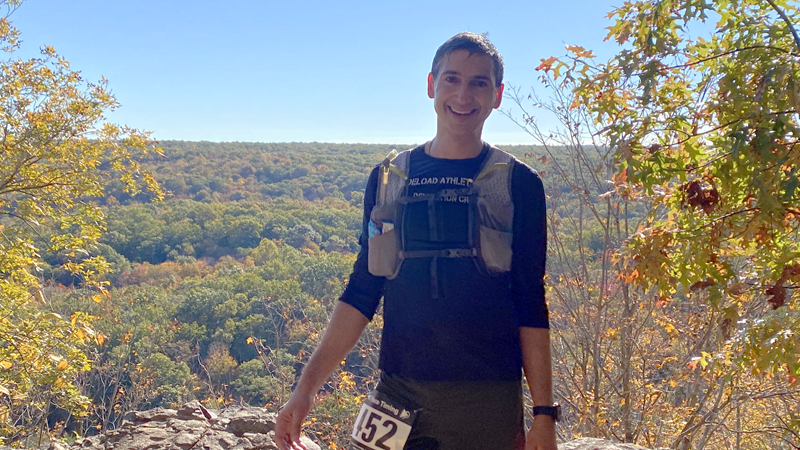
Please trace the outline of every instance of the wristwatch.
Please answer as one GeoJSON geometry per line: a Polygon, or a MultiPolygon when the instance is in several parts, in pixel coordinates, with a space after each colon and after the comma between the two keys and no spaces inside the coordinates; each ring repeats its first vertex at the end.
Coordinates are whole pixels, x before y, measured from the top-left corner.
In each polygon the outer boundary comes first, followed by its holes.
{"type": "Polygon", "coordinates": [[[549,416],[556,422],[560,421],[561,417],[561,409],[559,404],[557,402],[551,406],[533,406],[533,415],[534,417],[541,414],[549,416]]]}

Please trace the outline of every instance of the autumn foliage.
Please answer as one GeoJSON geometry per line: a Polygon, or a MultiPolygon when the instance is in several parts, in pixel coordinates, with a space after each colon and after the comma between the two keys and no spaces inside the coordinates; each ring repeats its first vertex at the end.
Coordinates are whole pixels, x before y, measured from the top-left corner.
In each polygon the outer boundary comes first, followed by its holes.
{"type": "MultiPolygon", "coordinates": [[[[770,0],[697,2],[692,0],[629,1],[610,13],[609,39],[621,45],[618,54],[603,63],[581,46],[568,45],[566,57],[542,59],[539,69],[551,100],[533,97],[535,105],[552,111],[562,122],[564,129],[551,134],[537,128],[535,114],[525,111],[525,98],[517,92],[523,115],[515,118],[545,145],[567,145],[577,162],[547,169],[571,177],[572,200],[590,214],[585,219],[558,217],[562,227],[552,224],[554,234],[573,236],[598,226],[603,250],[614,257],[595,260],[564,253],[565,271],[552,283],[563,304],[551,304],[560,317],[563,306],[575,325],[564,328],[555,343],[565,346],[564,398],[577,405],[575,435],[609,436],[649,446],[667,445],[673,448],[776,448],[800,443],[797,402],[800,278],[797,274],[800,257],[800,191],[798,187],[800,155],[800,38],[795,27],[800,16],[796,2],[770,0]],[[630,214],[637,206],[643,214],[630,214]]],[[[587,237],[578,246],[591,244],[587,237]]]]}
{"type": "MultiPolygon", "coordinates": [[[[138,157],[156,150],[146,133],[104,122],[103,113],[118,106],[104,82],[86,83],[52,47],[43,47],[41,58],[22,60],[11,56],[18,44],[18,31],[11,26],[7,16],[19,5],[14,0],[1,3],[8,13],[0,21],[0,39],[7,56],[0,64],[0,102],[2,159],[0,163],[0,441],[24,439],[29,445],[31,436],[47,431],[47,416],[53,409],[63,408],[78,416],[86,413],[89,402],[74,383],[75,377],[90,368],[86,347],[103,343],[103,337],[91,328],[92,317],[78,312],[64,316],[53,312],[39,282],[42,253],[47,252],[59,255],[61,267],[90,285],[95,275],[106,270],[106,261],[90,252],[104,230],[103,212],[92,198],[103,196],[103,184],[116,177],[132,193],[144,186],[157,196],[161,195],[155,180],[139,169],[138,157]]],[[[103,284],[94,284],[95,295],[102,300],[103,284]]]]}

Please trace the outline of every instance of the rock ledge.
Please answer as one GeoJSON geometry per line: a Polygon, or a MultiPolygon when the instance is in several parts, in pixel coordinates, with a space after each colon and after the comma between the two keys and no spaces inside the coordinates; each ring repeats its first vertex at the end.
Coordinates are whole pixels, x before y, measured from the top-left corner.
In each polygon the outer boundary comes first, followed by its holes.
{"type": "MultiPolygon", "coordinates": [[[[277,449],[273,439],[276,414],[267,412],[262,408],[240,406],[227,408],[217,414],[205,408],[197,400],[184,405],[178,410],[157,408],[152,410],[130,412],[125,415],[122,425],[118,428],[99,435],[80,440],[71,446],[70,450],[202,450],[272,450],[277,449]]],[[[301,437],[302,443],[310,450],[320,450],[319,446],[306,437],[301,437]]]]}

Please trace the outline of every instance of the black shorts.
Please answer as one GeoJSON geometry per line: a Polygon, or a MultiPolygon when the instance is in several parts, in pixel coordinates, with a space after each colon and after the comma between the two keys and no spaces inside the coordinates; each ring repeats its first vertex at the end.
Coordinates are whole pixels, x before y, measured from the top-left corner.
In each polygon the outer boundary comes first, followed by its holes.
{"type": "Polygon", "coordinates": [[[523,416],[521,380],[496,382],[422,382],[383,374],[377,390],[413,409],[421,409],[406,445],[405,450],[515,450],[524,448],[525,436],[523,416]]]}

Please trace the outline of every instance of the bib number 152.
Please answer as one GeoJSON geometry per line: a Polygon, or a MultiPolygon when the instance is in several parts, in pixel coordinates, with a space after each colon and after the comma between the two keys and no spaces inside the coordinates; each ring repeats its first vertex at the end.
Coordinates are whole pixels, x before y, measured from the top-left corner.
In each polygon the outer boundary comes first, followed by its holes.
{"type": "Polygon", "coordinates": [[[362,407],[358,416],[351,436],[355,448],[374,450],[402,450],[409,435],[412,427],[408,424],[372,407],[365,403],[362,407]]]}

